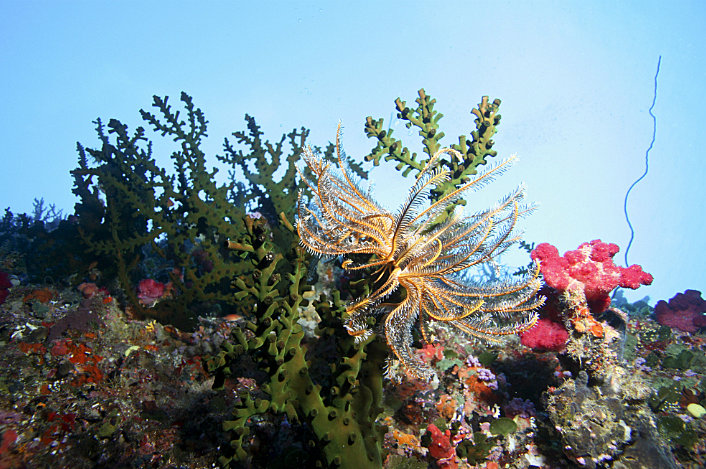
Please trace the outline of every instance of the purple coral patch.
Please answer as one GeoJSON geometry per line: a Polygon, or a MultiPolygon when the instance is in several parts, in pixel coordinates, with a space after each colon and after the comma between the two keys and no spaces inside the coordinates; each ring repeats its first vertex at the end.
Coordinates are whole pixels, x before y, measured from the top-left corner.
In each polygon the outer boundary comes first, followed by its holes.
{"type": "Polygon", "coordinates": [[[679,293],[672,298],[667,302],[662,300],[657,303],[655,307],[655,313],[657,321],[663,325],[686,332],[695,332],[702,327],[706,327],[706,302],[701,296],[701,292],[694,290],[687,290],[683,293],[679,293]]]}

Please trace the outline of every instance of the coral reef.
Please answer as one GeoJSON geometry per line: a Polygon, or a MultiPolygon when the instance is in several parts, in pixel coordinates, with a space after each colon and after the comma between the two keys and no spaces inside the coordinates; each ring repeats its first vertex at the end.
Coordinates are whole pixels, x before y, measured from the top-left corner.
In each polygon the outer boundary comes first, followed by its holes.
{"type": "Polygon", "coordinates": [[[677,294],[667,302],[663,300],[658,301],[654,308],[654,312],[657,322],[668,327],[685,332],[696,332],[699,328],[706,327],[706,302],[701,296],[701,292],[694,290],[686,290],[685,292],[677,294]]]}
{"type": "MultiPolygon", "coordinates": [[[[395,454],[432,463],[431,467],[526,467],[530,465],[545,466],[547,461],[540,455],[531,435],[536,435],[538,429],[534,405],[522,399],[509,397],[521,389],[516,389],[511,377],[500,371],[502,363],[515,363],[512,348],[497,346],[478,348],[462,335],[456,334],[444,323],[434,322],[429,329],[439,343],[419,352],[440,377],[436,383],[411,378],[411,374],[401,383],[385,382],[385,421],[393,430],[386,435],[386,446],[389,452],[388,463],[395,454]],[[420,427],[425,429],[421,436],[417,437],[420,427]],[[436,352],[443,349],[442,359],[436,352]]],[[[538,374],[531,378],[537,382],[538,374]]]]}
{"type": "Polygon", "coordinates": [[[635,288],[652,280],[638,265],[623,269],[612,264],[618,246],[596,240],[562,256],[550,245],[520,244],[538,260],[546,284],[538,293],[546,298],[535,327],[500,344],[474,342],[480,329],[498,332],[517,312],[524,317],[540,282],[531,263],[523,274],[490,288],[499,279],[494,269],[462,277],[446,275],[477,260],[479,265],[512,242],[519,196],[514,193],[496,210],[481,211],[468,226],[452,214],[466,188],[499,174],[503,164],[480,171],[492,156],[500,101],[483,98],[474,113],[476,130],[445,151],[434,101],[422,89],[414,109],[397,99],[398,117],[419,131],[427,158],[420,158],[384,129],[382,120],[367,119],[366,132],[378,141],[367,161],[394,161],[403,173],[418,176],[401,213],[386,212],[359,188],[363,169],[342,153],[339,142],[328,145],[320,157],[307,148],[307,129],[294,130],[278,140],[267,141],[252,117],[246,115],[247,129],[225,143],[220,162],[229,166],[229,182],[219,187],[201,149],[207,121],[185,94],[181,110],[173,110],[165,98],[154,98],[157,115],[141,112],[149,127],[175,141],[172,174],[157,165],[143,128],[131,133],[119,121],[97,122],[100,149],[79,148],[79,167],[73,174],[79,202],[68,218],[36,199],[34,214],[13,215],[8,209],[0,223],[0,467],[288,467],[520,469],[530,467],[705,467],[706,455],[706,339],[702,328],[703,302],[698,292],[688,290],[653,310],[645,300],[631,305],[617,293],[610,308],[608,295],[616,287],[635,288]],[[389,350],[384,322],[397,307],[404,340],[391,339],[426,375],[393,359],[386,366],[393,379],[383,380],[389,350]],[[493,307],[498,314],[478,327],[470,319],[493,307]],[[305,248],[332,256],[322,263],[308,255],[305,248]],[[472,253],[465,259],[449,249],[456,243],[472,253]],[[297,178],[295,167],[301,158],[308,163],[297,178]],[[477,333],[457,334],[458,323],[477,333]],[[513,297],[505,306],[493,298],[513,297]],[[299,221],[292,226],[299,197],[299,221]]]}
{"type": "MultiPolygon", "coordinates": [[[[80,291],[55,290],[51,300],[33,293],[44,288],[22,285],[11,288],[0,317],[0,390],[0,462],[10,467],[130,465],[157,467],[214,467],[228,455],[229,442],[239,437],[238,426],[225,435],[220,428],[237,420],[230,412],[271,398],[271,379],[264,366],[277,366],[278,358],[265,359],[282,348],[270,335],[288,339],[284,329],[269,335],[258,329],[263,345],[241,354],[224,371],[221,390],[212,390],[213,377],[202,367],[204,357],[208,362],[239,335],[256,336],[248,322],[257,322],[253,312],[234,322],[202,317],[196,332],[189,334],[157,323],[130,319],[107,292],[85,284],[80,291]],[[80,321],[81,311],[91,311],[98,321],[80,321]]],[[[631,368],[613,369],[614,376],[600,381],[579,371],[572,373],[550,352],[535,356],[519,347],[478,347],[435,321],[429,331],[432,342],[418,352],[440,378],[436,384],[408,377],[402,383],[382,382],[380,370],[369,369],[385,388],[380,394],[376,423],[386,436],[377,436],[381,460],[376,468],[479,467],[485,468],[570,467],[574,464],[638,468],[641,461],[670,466],[669,449],[684,467],[702,467],[706,456],[706,418],[693,415],[690,410],[706,404],[706,364],[703,335],[675,334],[640,315],[627,324],[631,368]],[[427,429],[432,424],[441,432],[436,443],[453,447],[441,457],[428,445],[435,440],[427,429]],[[534,390],[546,389],[545,401],[534,390]]],[[[233,466],[274,467],[327,465],[322,444],[306,414],[294,420],[271,407],[245,421],[241,446],[248,455],[233,466]]],[[[339,339],[355,350],[356,345],[342,327],[343,303],[340,298],[312,295],[302,283],[299,305],[303,308],[313,305],[323,318],[316,335],[298,342],[313,386],[311,393],[327,405],[326,411],[338,410],[328,396],[337,387],[337,372],[346,368],[339,357],[339,339]]],[[[264,219],[252,220],[252,235],[265,241],[259,254],[250,253],[245,242],[241,246],[251,269],[241,275],[246,293],[241,300],[256,312],[267,301],[249,302],[256,291],[272,292],[264,259],[273,247],[264,219]]],[[[279,385],[295,408],[307,389],[288,378],[279,385]]],[[[385,355],[384,342],[369,342],[364,352],[376,347],[379,368],[385,355]]],[[[325,413],[324,426],[338,430],[341,422],[325,413]]],[[[270,319],[275,323],[281,314],[277,309],[270,319]]],[[[272,301],[293,301],[289,296],[272,301]]]]}
{"type": "Polygon", "coordinates": [[[218,347],[232,326],[225,322],[202,323],[196,333],[188,334],[151,322],[131,320],[113,299],[102,291],[86,299],[74,290],[58,290],[52,300],[34,299],[23,301],[34,291],[33,287],[22,285],[14,287],[0,314],[0,468],[37,467],[212,467],[217,460],[219,446],[228,445],[220,428],[232,401],[232,393],[210,391],[210,377],[201,365],[201,355],[218,347]],[[95,320],[82,321],[88,314],[95,320]]]}

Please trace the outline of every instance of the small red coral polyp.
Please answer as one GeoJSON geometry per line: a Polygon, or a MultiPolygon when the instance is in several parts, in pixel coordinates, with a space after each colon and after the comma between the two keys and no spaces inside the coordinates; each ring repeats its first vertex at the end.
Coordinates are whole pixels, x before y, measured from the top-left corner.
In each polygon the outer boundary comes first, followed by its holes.
{"type": "Polygon", "coordinates": [[[560,291],[581,290],[585,296],[592,313],[596,314],[605,310],[610,304],[609,293],[617,287],[635,289],[642,285],[652,284],[653,276],[643,271],[641,266],[635,265],[626,268],[615,265],[612,258],[619,251],[619,247],[612,243],[605,243],[598,239],[582,244],[575,250],[566,252],[563,257],[559,255],[558,248],[548,243],[543,243],[537,246],[531,253],[532,259],[539,261],[542,274],[546,283],[550,286],[560,291]]]}

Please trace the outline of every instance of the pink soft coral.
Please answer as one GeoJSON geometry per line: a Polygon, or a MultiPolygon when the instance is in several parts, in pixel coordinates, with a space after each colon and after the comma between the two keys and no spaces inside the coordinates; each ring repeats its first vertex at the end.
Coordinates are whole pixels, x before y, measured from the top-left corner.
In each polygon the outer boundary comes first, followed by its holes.
{"type": "Polygon", "coordinates": [[[660,300],[655,306],[655,312],[657,321],[663,325],[686,332],[695,332],[702,327],[706,327],[706,302],[701,296],[701,292],[694,290],[687,290],[683,293],[679,293],[672,298],[667,302],[660,300]]]}
{"type": "Polygon", "coordinates": [[[620,250],[617,245],[610,243],[605,243],[600,240],[594,240],[589,243],[582,243],[576,250],[567,252],[561,257],[557,248],[547,243],[540,244],[531,253],[532,259],[539,261],[545,282],[550,286],[561,291],[582,290],[585,296],[592,313],[596,314],[605,310],[610,304],[609,293],[617,287],[636,289],[641,285],[649,285],[653,280],[653,276],[643,271],[640,265],[632,265],[626,269],[615,265],[612,258],[620,250]]]}

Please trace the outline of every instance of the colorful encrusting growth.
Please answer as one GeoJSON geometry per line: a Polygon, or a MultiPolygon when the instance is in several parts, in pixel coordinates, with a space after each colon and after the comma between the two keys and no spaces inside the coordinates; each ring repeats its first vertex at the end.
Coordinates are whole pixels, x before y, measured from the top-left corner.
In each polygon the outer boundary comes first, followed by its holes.
{"type": "Polygon", "coordinates": [[[302,244],[315,254],[330,256],[350,256],[341,263],[343,269],[352,271],[374,268],[375,283],[371,294],[347,307],[346,329],[361,342],[370,336],[371,318],[382,317],[380,331],[394,355],[418,378],[429,379],[434,372],[415,356],[411,347],[414,325],[419,322],[426,341],[426,322],[433,320],[444,322],[473,337],[493,341],[507,335],[520,333],[532,327],[538,317],[534,312],[544,301],[534,296],[541,286],[537,271],[519,280],[487,285],[465,284],[456,274],[472,267],[491,261],[519,239],[512,232],[518,218],[530,210],[520,204],[525,194],[521,187],[500,201],[496,206],[465,217],[453,212],[442,222],[433,225],[465,192],[481,187],[505,170],[511,159],[498,164],[445,195],[425,209],[420,209],[431,189],[448,180],[449,171],[437,167],[443,155],[461,158],[457,151],[448,148],[437,151],[421,171],[404,204],[394,214],[381,207],[353,181],[343,165],[339,126],[336,141],[340,176],[310,150],[304,153],[304,161],[315,177],[306,181],[312,196],[309,204],[300,196],[297,228],[302,244]],[[401,298],[395,296],[399,289],[404,290],[401,298]]]}

